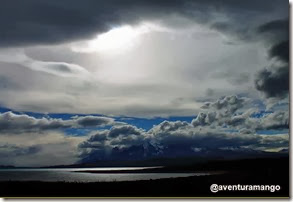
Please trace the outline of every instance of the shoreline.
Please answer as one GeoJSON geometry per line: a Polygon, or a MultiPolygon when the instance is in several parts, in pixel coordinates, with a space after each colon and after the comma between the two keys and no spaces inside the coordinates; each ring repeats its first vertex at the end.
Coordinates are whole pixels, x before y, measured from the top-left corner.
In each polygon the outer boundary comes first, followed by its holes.
{"type": "Polygon", "coordinates": [[[142,170],[111,170],[107,171],[91,170],[74,171],[70,171],[70,172],[83,173],[102,174],[120,174],[124,173],[133,174],[140,173],[145,174],[152,173],[165,174],[163,173],[169,174],[173,174],[171,173],[178,174],[203,174],[207,175],[222,174],[228,172],[226,171],[193,171],[175,170],[170,170],[152,169],[146,169],[142,170]]]}
{"type": "Polygon", "coordinates": [[[171,178],[148,180],[126,181],[100,182],[51,182],[29,181],[10,181],[0,182],[0,197],[102,197],[106,198],[117,197],[184,197],[289,197],[289,183],[288,176],[280,174],[280,176],[273,177],[273,178],[266,175],[261,175],[258,173],[244,172],[231,172],[219,175],[214,175],[196,176],[171,178]],[[214,193],[210,192],[210,186],[214,184],[278,184],[283,188],[277,192],[250,191],[235,191],[231,192],[226,191],[214,193]]]}
{"type": "MultiPolygon", "coordinates": [[[[92,197],[133,197],[137,198],[142,197],[195,197],[224,197],[228,198],[233,197],[289,197],[289,158],[252,159],[246,160],[208,162],[205,164],[200,164],[180,167],[176,166],[172,167],[157,169],[149,169],[149,173],[156,171],[161,173],[174,171],[187,173],[191,171],[220,173],[219,174],[184,177],[129,181],[93,182],[51,182],[29,181],[0,181],[0,197],[92,197]],[[215,193],[211,192],[210,188],[212,184],[225,185],[278,185],[282,188],[277,192],[264,191],[222,191],[215,193]]],[[[103,171],[106,176],[108,174],[103,171]]],[[[102,172],[94,172],[98,174],[102,172]]]]}

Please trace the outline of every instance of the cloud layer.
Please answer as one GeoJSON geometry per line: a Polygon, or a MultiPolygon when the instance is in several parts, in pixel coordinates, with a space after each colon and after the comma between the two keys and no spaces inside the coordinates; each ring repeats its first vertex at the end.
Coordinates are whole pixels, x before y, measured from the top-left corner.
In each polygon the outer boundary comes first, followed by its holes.
{"type": "Polygon", "coordinates": [[[2,143],[0,147],[0,162],[6,165],[39,166],[63,164],[72,164],[78,162],[95,162],[101,160],[138,160],[157,157],[172,157],[206,155],[211,155],[215,153],[231,151],[231,155],[236,151],[244,154],[250,152],[273,151],[277,152],[288,148],[289,144],[289,113],[285,111],[261,112],[254,108],[248,108],[249,98],[235,96],[227,96],[212,102],[208,102],[203,105],[203,111],[196,116],[191,122],[181,121],[163,121],[147,130],[125,123],[117,122],[112,118],[96,116],[75,116],[70,119],[37,118],[24,114],[16,114],[12,112],[5,112],[0,115],[0,139],[2,143]],[[64,131],[68,129],[90,129],[85,136],[77,136],[64,131]],[[100,128],[108,125],[112,127],[108,129],[100,128]],[[43,160],[48,158],[51,160],[43,160]]]}
{"type": "Polygon", "coordinates": [[[165,156],[169,157],[191,155],[214,151],[277,151],[288,148],[289,108],[289,25],[288,2],[276,0],[248,0],[244,1],[226,0],[171,0],[128,0],[122,2],[118,0],[96,1],[53,0],[47,1],[30,0],[24,1],[13,0],[3,2],[0,9],[0,109],[11,109],[11,112],[0,113],[0,164],[31,165],[43,165],[95,161],[101,159],[138,159],[165,156]],[[138,121],[138,117],[156,121],[154,127],[139,128],[145,124],[138,121]],[[117,122],[114,118],[133,118],[132,124],[117,122]],[[104,51],[100,44],[113,45],[111,51],[104,51]],[[29,113],[16,113],[23,112],[36,112],[48,116],[34,116],[29,113]],[[51,113],[58,114],[55,118],[49,118],[51,113]],[[193,120],[184,122],[186,116],[193,120]],[[72,115],[64,119],[64,113],[72,115]],[[170,121],[162,119],[168,116],[170,121]],[[83,44],[90,44],[88,48],[83,44]],[[104,114],[97,116],[91,114],[104,114]],[[161,117],[159,123],[157,117],[161,117]]]}
{"type": "MultiPolygon", "coordinates": [[[[2,106],[19,111],[29,111],[45,113],[93,113],[109,115],[121,115],[143,117],[168,116],[190,116],[199,111],[202,103],[198,100],[215,99],[226,94],[244,94],[253,99],[258,99],[258,92],[262,93],[264,98],[286,99],[288,94],[288,36],[288,1],[265,0],[238,2],[227,0],[192,1],[188,0],[158,1],[131,0],[126,2],[114,1],[97,2],[90,0],[83,2],[66,0],[42,2],[31,0],[25,3],[15,0],[7,2],[1,7],[0,34],[0,79],[0,102],[2,106]],[[72,51],[77,44],[89,43],[102,36],[125,26],[131,30],[136,33],[141,26],[148,30],[134,40],[126,40],[135,44],[128,49],[119,49],[108,52],[98,51],[100,47],[92,46],[93,51],[83,52],[72,51]]],[[[120,40],[112,36],[106,36],[107,40],[111,42],[120,40]]],[[[121,34],[126,39],[128,29],[121,34]]]]}
{"type": "Polygon", "coordinates": [[[112,26],[124,24],[131,24],[141,20],[157,18],[171,14],[178,14],[195,19],[200,22],[206,23],[214,19],[213,12],[224,13],[233,19],[244,21],[241,18],[245,16],[251,11],[257,13],[251,16],[256,19],[260,14],[267,13],[274,14],[278,9],[273,5],[277,4],[281,7],[285,6],[284,2],[274,0],[266,1],[262,0],[254,1],[236,2],[229,0],[221,2],[214,0],[207,1],[173,0],[167,2],[163,0],[155,1],[133,0],[121,3],[120,1],[108,1],[98,2],[91,0],[87,0],[84,2],[63,0],[63,1],[54,0],[47,2],[40,2],[36,0],[31,0],[24,2],[15,0],[5,2],[1,8],[0,24],[1,28],[1,46],[16,46],[34,44],[41,44],[60,43],[90,37],[97,33],[101,33],[109,30],[112,26]]]}
{"type": "Polygon", "coordinates": [[[89,116],[75,117],[71,119],[67,120],[60,119],[44,118],[35,118],[31,116],[24,114],[15,114],[11,112],[0,113],[0,132],[13,132],[20,133],[30,131],[56,130],[64,129],[69,128],[75,128],[98,127],[102,127],[108,125],[112,125],[115,123],[113,118],[94,116],[89,116]]]}
{"type": "Polygon", "coordinates": [[[256,76],[255,85],[257,90],[262,91],[267,98],[273,98],[282,99],[288,96],[289,90],[289,22],[287,18],[283,20],[276,20],[265,24],[259,27],[259,32],[262,33],[264,38],[268,38],[270,48],[268,51],[268,55],[272,62],[269,66],[259,72],[256,76]]]}
{"type": "Polygon", "coordinates": [[[84,142],[78,146],[82,151],[81,156],[84,162],[88,161],[116,159],[137,159],[155,157],[173,157],[195,155],[200,151],[229,150],[267,150],[288,148],[289,135],[285,133],[281,133],[282,130],[288,130],[289,126],[289,113],[282,111],[278,111],[266,114],[260,117],[254,115],[258,112],[251,109],[241,112],[245,98],[239,98],[236,96],[228,96],[211,103],[205,103],[204,108],[210,105],[213,111],[206,113],[199,113],[195,119],[190,123],[182,121],[164,121],[147,131],[128,125],[121,126],[117,128],[115,126],[108,130],[101,131],[94,133],[84,142]],[[280,134],[271,135],[259,134],[257,133],[263,130],[279,130],[280,134]]]}

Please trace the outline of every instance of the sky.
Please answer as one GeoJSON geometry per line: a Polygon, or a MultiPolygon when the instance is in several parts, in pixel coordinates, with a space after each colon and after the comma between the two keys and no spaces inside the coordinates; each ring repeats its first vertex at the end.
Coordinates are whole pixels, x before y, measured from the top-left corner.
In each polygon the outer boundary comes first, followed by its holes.
{"type": "Polygon", "coordinates": [[[279,0],[248,0],[244,1],[226,0],[124,0],[104,0],[100,1],[90,0],[43,0],[2,0],[0,12],[0,165],[29,166],[42,166],[91,162],[102,160],[115,160],[186,156],[211,151],[267,151],[274,152],[287,151],[289,143],[289,1],[279,0]]]}

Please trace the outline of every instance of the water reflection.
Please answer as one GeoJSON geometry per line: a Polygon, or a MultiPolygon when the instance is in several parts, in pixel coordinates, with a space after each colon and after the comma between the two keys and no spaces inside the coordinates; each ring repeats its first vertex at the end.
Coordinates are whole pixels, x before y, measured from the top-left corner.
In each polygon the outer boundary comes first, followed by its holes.
{"type": "Polygon", "coordinates": [[[56,169],[52,168],[44,169],[0,169],[0,181],[9,181],[7,180],[16,181],[55,181],[78,182],[96,182],[123,181],[128,181],[145,180],[166,178],[177,177],[184,177],[195,176],[208,175],[208,173],[106,173],[95,173],[75,172],[72,171],[92,170],[102,171],[117,170],[136,170],[149,169],[150,167],[127,167],[123,168],[60,168],[56,169]]]}

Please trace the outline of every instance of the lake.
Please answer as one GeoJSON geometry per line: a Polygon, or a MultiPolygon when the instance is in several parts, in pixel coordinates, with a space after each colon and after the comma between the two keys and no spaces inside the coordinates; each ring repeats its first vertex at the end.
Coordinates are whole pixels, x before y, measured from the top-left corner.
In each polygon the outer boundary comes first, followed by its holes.
{"type": "Polygon", "coordinates": [[[114,168],[43,168],[35,169],[37,168],[29,169],[30,168],[22,169],[0,169],[0,181],[55,181],[78,182],[100,182],[123,181],[130,181],[143,180],[158,179],[167,178],[184,177],[195,176],[210,175],[207,173],[96,173],[76,172],[73,171],[102,171],[125,170],[141,170],[153,168],[158,168],[156,167],[122,167],[118,168],[116,167],[114,168]]]}

